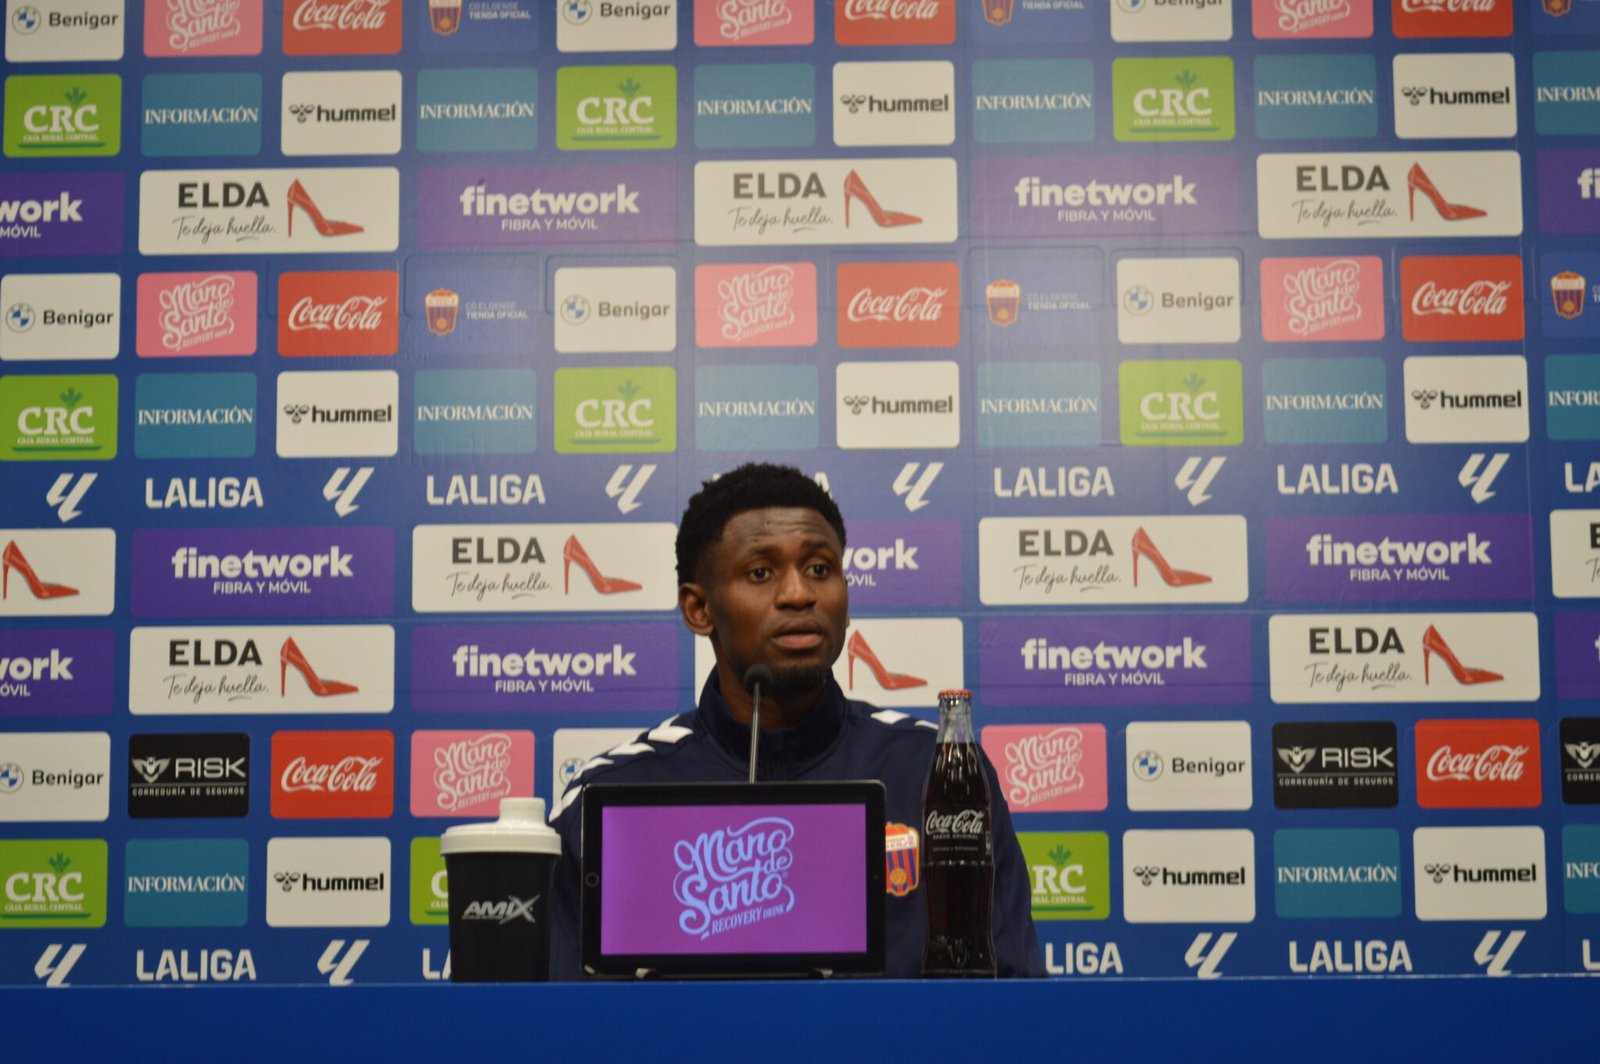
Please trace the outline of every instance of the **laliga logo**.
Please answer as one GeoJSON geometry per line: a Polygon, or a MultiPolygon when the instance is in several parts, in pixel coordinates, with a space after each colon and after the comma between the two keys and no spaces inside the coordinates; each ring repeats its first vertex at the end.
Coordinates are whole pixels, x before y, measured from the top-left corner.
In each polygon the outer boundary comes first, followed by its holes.
{"type": "Polygon", "coordinates": [[[794,865],[794,856],[789,847],[796,833],[792,822],[782,817],[759,817],[740,827],[700,833],[694,840],[678,840],[674,846],[674,860],[679,870],[673,885],[674,896],[684,908],[677,921],[681,931],[704,940],[714,934],[753,924],[791,911],[796,898],[785,882],[794,865]]]}

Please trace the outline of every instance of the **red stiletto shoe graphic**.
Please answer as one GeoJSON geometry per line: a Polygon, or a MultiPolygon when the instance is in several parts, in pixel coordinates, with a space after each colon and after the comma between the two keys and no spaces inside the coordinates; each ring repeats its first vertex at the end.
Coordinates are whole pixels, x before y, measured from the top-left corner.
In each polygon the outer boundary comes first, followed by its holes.
{"type": "Polygon", "coordinates": [[[325,237],[332,237],[362,233],[365,227],[348,222],[326,219],[299,181],[295,180],[288,189],[288,235],[292,237],[294,213],[297,208],[305,211],[319,234],[325,237]]]}
{"type": "Polygon", "coordinates": [[[927,681],[918,677],[891,672],[884,667],[859,631],[852,632],[847,644],[848,662],[848,676],[850,689],[854,690],[854,667],[858,658],[870,669],[880,687],[885,690],[897,690],[925,686],[927,681]]]}
{"type": "Polygon", "coordinates": [[[1164,582],[1171,587],[1183,587],[1209,583],[1213,579],[1207,574],[1173,568],[1165,559],[1144,529],[1139,527],[1132,538],[1133,561],[1133,583],[1137,588],[1139,580],[1139,560],[1141,556],[1147,558],[1157,569],[1164,582]]]}
{"type": "Polygon", "coordinates": [[[851,170],[844,181],[845,217],[847,229],[850,224],[850,207],[853,199],[860,199],[879,227],[889,228],[922,223],[922,217],[903,212],[884,210],[856,172],[851,170]]]}
{"type": "Polygon", "coordinates": [[[359,688],[355,685],[344,682],[320,679],[291,636],[285,642],[280,650],[280,698],[286,694],[286,682],[287,670],[291,666],[297,669],[313,694],[322,697],[341,695],[357,692],[359,688]]]}
{"type": "Polygon", "coordinates": [[[1466,220],[1485,216],[1487,212],[1478,208],[1450,203],[1441,194],[1431,180],[1418,164],[1413,164],[1407,175],[1411,221],[1415,219],[1415,196],[1419,190],[1430,200],[1441,218],[1448,221],[1466,220]]]}
{"type": "Polygon", "coordinates": [[[14,568],[20,573],[35,598],[45,600],[79,595],[79,589],[40,580],[15,542],[9,541],[3,553],[3,573],[0,577],[0,599],[9,598],[9,575],[14,568]]]}
{"type": "Polygon", "coordinates": [[[1492,671],[1463,665],[1434,626],[1430,625],[1426,630],[1423,637],[1425,685],[1431,683],[1430,659],[1433,654],[1439,655],[1459,684],[1468,685],[1503,681],[1503,675],[1492,671]]]}
{"type": "Polygon", "coordinates": [[[587,575],[595,590],[602,594],[612,594],[640,590],[643,585],[628,580],[603,576],[574,535],[569,537],[563,548],[564,570],[564,593],[570,593],[570,571],[572,564],[576,563],[587,575]]]}

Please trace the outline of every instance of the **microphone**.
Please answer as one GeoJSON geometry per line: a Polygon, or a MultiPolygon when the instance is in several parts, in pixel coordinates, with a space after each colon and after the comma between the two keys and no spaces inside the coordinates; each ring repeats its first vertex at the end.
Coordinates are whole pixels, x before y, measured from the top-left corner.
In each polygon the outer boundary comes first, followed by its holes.
{"type": "Polygon", "coordinates": [[[754,783],[756,778],[757,748],[759,729],[759,712],[762,686],[771,687],[774,683],[774,676],[770,667],[762,664],[754,664],[747,669],[743,677],[743,686],[752,696],[751,736],[749,758],[749,773],[748,782],[754,783]]]}

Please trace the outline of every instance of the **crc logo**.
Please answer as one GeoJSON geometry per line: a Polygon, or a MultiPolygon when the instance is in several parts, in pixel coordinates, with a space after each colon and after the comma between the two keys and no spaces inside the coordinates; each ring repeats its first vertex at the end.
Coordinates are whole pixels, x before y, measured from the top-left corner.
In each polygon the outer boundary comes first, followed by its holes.
{"type": "Polygon", "coordinates": [[[67,103],[63,105],[37,105],[27,108],[23,113],[23,124],[26,132],[36,134],[91,134],[99,132],[98,105],[83,103],[88,95],[80,88],[74,87],[64,94],[67,103]]]}
{"type": "Polygon", "coordinates": [[[1191,390],[1187,392],[1169,392],[1153,391],[1145,394],[1140,401],[1140,415],[1149,421],[1218,421],[1222,416],[1219,393],[1214,390],[1201,390],[1205,384],[1204,379],[1196,375],[1192,375],[1181,382],[1191,390]]]}
{"type": "Polygon", "coordinates": [[[1210,89],[1206,87],[1195,88],[1199,76],[1190,71],[1184,70],[1173,76],[1178,88],[1160,88],[1148,87],[1135,92],[1133,99],[1133,108],[1140,117],[1156,118],[1208,117],[1214,113],[1210,101],[1210,89]]]}
{"type": "Polygon", "coordinates": [[[649,398],[632,398],[633,392],[625,391],[624,398],[586,399],[578,403],[574,414],[577,424],[584,429],[613,428],[654,428],[653,400],[649,398]]]}
{"type": "Polygon", "coordinates": [[[633,126],[649,125],[654,119],[654,95],[642,95],[642,86],[629,77],[617,86],[618,96],[590,96],[582,99],[577,103],[576,116],[579,122],[586,125],[633,126]]]}
{"type": "Polygon", "coordinates": [[[26,436],[89,436],[94,434],[94,407],[90,405],[81,405],[84,397],[70,388],[59,396],[63,406],[30,406],[18,411],[17,430],[26,436]]]}

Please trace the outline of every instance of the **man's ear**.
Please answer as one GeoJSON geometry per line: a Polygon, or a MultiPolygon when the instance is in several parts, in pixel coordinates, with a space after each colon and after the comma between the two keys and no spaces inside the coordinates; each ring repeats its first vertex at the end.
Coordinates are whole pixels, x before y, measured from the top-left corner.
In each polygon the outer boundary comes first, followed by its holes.
{"type": "Polygon", "coordinates": [[[708,596],[703,586],[695,583],[680,584],[678,591],[678,603],[682,619],[689,630],[698,636],[710,636],[714,629],[709,608],[708,596]]]}

